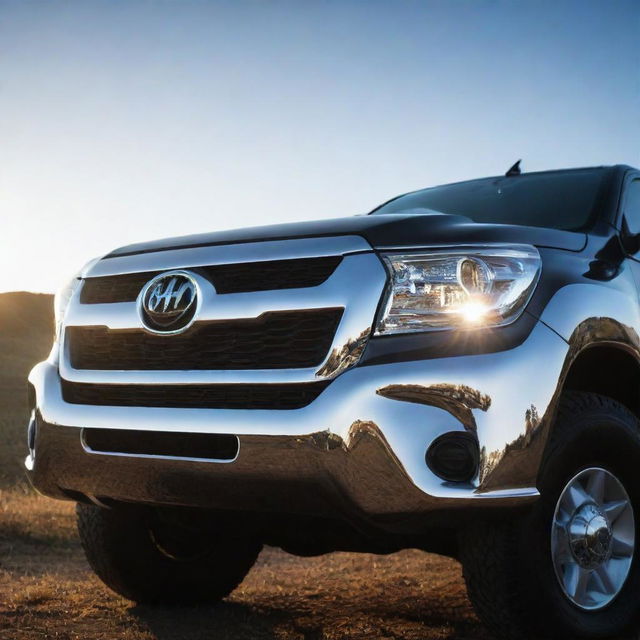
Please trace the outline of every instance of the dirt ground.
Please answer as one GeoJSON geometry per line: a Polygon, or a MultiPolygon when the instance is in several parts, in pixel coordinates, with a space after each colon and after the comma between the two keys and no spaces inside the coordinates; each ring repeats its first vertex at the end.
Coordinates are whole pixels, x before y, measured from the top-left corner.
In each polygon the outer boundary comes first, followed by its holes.
{"type": "Polygon", "coordinates": [[[217,606],[157,610],[135,606],[109,591],[91,572],[84,559],[75,531],[73,505],[42,498],[25,489],[0,490],[0,640],[31,640],[47,638],[62,640],[336,640],[341,639],[446,640],[489,640],[472,611],[466,596],[459,565],[454,561],[412,550],[384,557],[362,554],[339,553],[312,559],[297,558],[274,549],[265,549],[246,580],[227,601],[217,606]]]}

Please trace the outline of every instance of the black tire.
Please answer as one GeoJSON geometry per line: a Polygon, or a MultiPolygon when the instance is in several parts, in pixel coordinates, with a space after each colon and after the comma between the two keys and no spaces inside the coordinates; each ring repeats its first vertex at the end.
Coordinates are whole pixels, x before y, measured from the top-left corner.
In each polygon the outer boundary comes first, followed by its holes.
{"type": "Polygon", "coordinates": [[[460,554],[469,596],[479,617],[497,637],[505,640],[544,639],[621,639],[636,623],[640,601],[640,563],[635,552],[627,579],[617,597],[603,609],[588,611],[573,604],[564,593],[554,572],[551,551],[551,524],[558,499],[564,487],[579,472],[590,467],[601,467],[613,473],[623,483],[635,513],[636,542],[639,538],[640,512],[640,423],[635,415],[612,399],[591,393],[567,392],[561,399],[557,417],[539,477],[540,498],[532,509],[524,512],[476,522],[460,533],[460,554]]]}
{"type": "Polygon", "coordinates": [[[223,533],[193,529],[158,519],[154,511],[135,508],[103,508],[91,505],[78,504],[76,510],[79,535],[89,564],[101,580],[114,591],[128,599],[141,604],[191,604],[218,601],[230,594],[241,582],[256,561],[262,545],[250,539],[228,532],[223,533]]]}

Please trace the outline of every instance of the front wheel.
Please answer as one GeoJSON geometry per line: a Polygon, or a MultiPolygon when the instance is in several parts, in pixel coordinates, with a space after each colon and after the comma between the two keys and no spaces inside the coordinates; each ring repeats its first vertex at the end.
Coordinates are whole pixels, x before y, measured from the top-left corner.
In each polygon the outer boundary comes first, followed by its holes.
{"type": "Polygon", "coordinates": [[[597,611],[605,608],[616,599],[621,592],[630,572],[635,546],[635,532],[634,511],[628,494],[621,480],[613,473],[600,467],[591,467],[582,470],[568,482],[559,497],[552,522],[551,553],[556,577],[566,597],[579,609],[586,611],[597,611]]]}
{"type": "Polygon", "coordinates": [[[191,526],[161,519],[152,511],[133,508],[105,508],[89,505],[77,504],[77,522],[80,539],[90,566],[106,585],[125,598],[143,604],[186,604],[218,601],[232,592],[245,577],[254,563],[261,549],[261,544],[244,535],[229,531],[191,526]]]}
{"type": "Polygon", "coordinates": [[[469,595],[479,616],[498,637],[506,640],[532,638],[592,639],[619,638],[634,625],[639,610],[640,570],[635,553],[640,515],[635,511],[640,499],[640,425],[636,417],[616,401],[595,394],[571,392],[563,396],[539,480],[541,496],[534,508],[520,517],[478,522],[461,533],[461,554],[469,595]]]}

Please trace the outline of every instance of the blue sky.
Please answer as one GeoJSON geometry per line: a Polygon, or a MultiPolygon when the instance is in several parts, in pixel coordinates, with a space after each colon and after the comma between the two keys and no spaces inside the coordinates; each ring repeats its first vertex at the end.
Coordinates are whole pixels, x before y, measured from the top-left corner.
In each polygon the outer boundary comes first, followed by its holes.
{"type": "Polygon", "coordinates": [[[151,238],[266,223],[342,216],[363,212],[398,193],[443,182],[501,173],[520,156],[525,170],[618,163],[640,164],[640,6],[635,1],[368,1],[93,1],[0,1],[0,211],[4,220],[0,269],[0,290],[52,291],[87,260],[120,245],[151,238]]]}

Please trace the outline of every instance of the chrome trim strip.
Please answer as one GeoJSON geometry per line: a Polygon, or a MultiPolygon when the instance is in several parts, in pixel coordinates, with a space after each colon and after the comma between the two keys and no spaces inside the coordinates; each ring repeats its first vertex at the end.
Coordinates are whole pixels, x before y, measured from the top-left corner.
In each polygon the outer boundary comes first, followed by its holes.
{"type": "MultiPolygon", "coordinates": [[[[371,332],[376,310],[386,284],[387,273],[376,253],[368,252],[345,257],[329,279],[317,287],[229,294],[217,294],[211,283],[197,274],[191,274],[196,281],[201,293],[202,302],[198,312],[198,321],[207,321],[255,318],[267,312],[280,311],[322,309],[336,307],[345,309],[326,358],[317,368],[264,370],[146,371],[124,370],[78,370],[71,367],[67,345],[63,335],[61,352],[60,373],[63,378],[70,381],[114,384],[209,383],[252,383],[307,382],[334,377],[346,368],[356,363],[371,332]]],[[[87,305],[79,304],[76,297],[69,306],[65,319],[65,326],[106,326],[112,329],[145,329],[135,302],[87,305]]]]}
{"type": "Polygon", "coordinates": [[[289,259],[345,255],[373,250],[371,246],[362,236],[344,236],[326,237],[243,243],[171,250],[102,259],[88,270],[84,277],[94,277],[153,271],[159,271],[192,267],[289,259]]]}
{"type": "Polygon", "coordinates": [[[200,384],[275,384],[302,383],[316,380],[316,368],[290,369],[234,370],[168,370],[164,371],[152,370],[80,370],[71,368],[66,362],[60,362],[60,373],[63,378],[71,382],[121,385],[136,384],[173,384],[177,385],[200,384]]]}
{"type": "Polygon", "coordinates": [[[539,490],[535,487],[521,487],[523,488],[506,489],[486,491],[476,491],[474,495],[476,498],[497,499],[534,499],[540,496],[539,490]]]}
{"type": "Polygon", "coordinates": [[[219,459],[181,456],[141,454],[131,454],[127,453],[98,450],[94,450],[86,443],[85,436],[85,429],[83,428],[80,435],[81,445],[85,452],[92,455],[100,455],[112,457],[139,458],[157,460],[173,460],[222,464],[232,463],[237,460],[240,452],[240,440],[236,435],[237,447],[237,453],[233,459],[219,459]]]}

